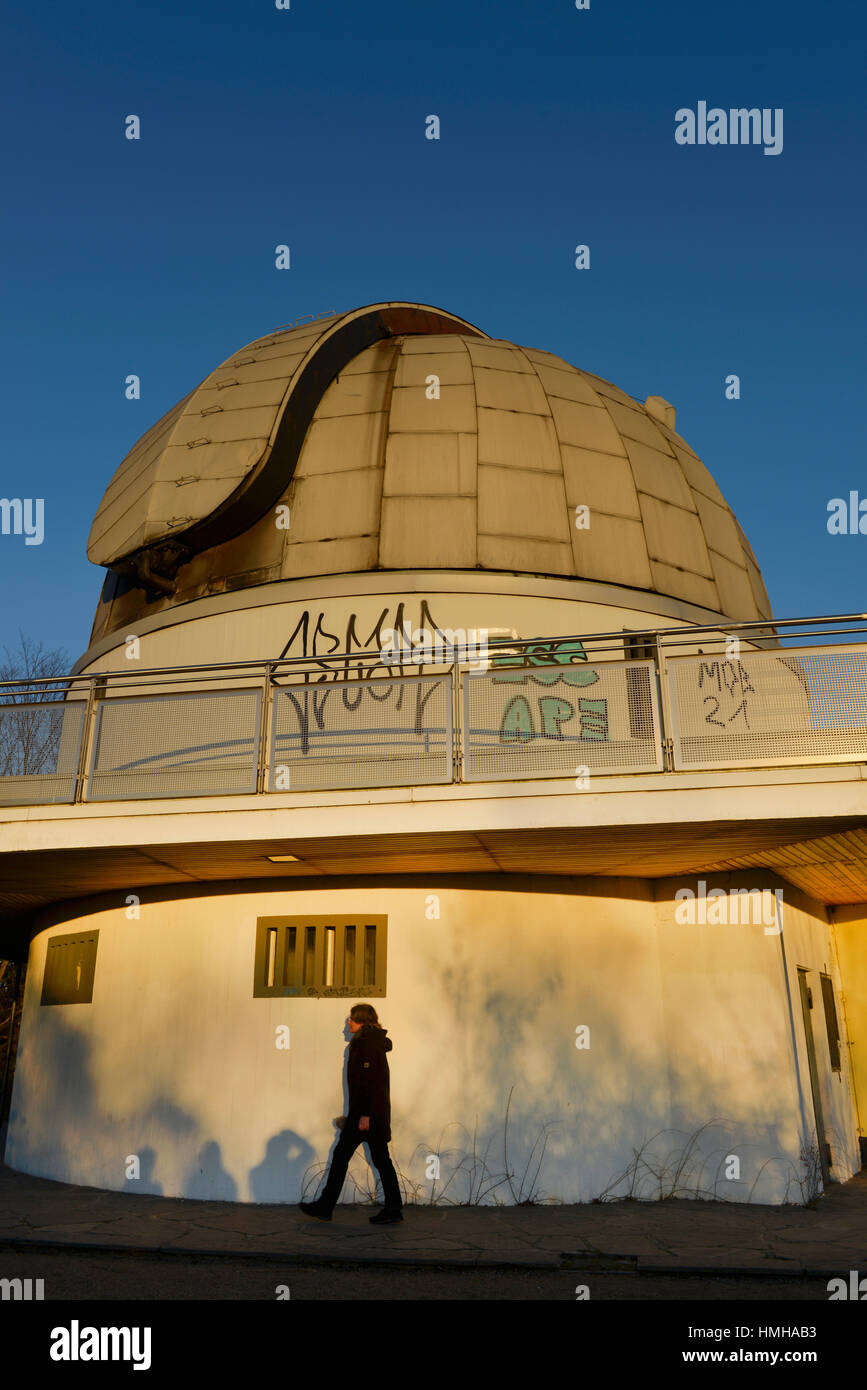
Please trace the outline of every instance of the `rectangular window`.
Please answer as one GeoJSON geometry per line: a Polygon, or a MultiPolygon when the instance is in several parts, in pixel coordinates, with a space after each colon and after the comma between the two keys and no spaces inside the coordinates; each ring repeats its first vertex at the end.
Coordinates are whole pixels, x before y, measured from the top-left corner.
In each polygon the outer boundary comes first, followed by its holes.
{"type": "Polygon", "coordinates": [[[302,982],[304,986],[314,985],[315,975],[316,935],[316,926],[308,925],[305,932],[305,945],[302,982]]]}
{"type": "Polygon", "coordinates": [[[286,933],[286,943],[284,963],[283,985],[289,985],[296,978],[297,966],[296,962],[297,940],[297,928],[291,926],[286,933]]]}
{"type": "Polygon", "coordinates": [[[364,973],[364,984],[373,983],[375,978],[376,946],[376,926],[365,925],[365,950],[364,973]]]}
{"type": "Polygon", "coordinates": [[[334,961],[336,928],[328,925],[325,929],[325,958],[324,983],[326,987],[332,987],[334,984],[334,961]]]}
{"type": "Polygon", "coordinates": [[[341,981],[343,985],[349,986],[355,978],[355,950],[356,930],[355,926],[347,924],[344,929],[344,957],[341,981]]]}
{"type": "Polygon", "coordinates": [[[624,629],[624,656],[626,660],[637,661],[656,661],[658,656],[656,639],[652,636],[640,635],[632,635],[634,630],[624,629]]]}
{"type": "Polygon", "coordinates": [[[828,975],[820,974],[823,1002],[831,1063],[832,1071],[840,1071],[841,1067],[839,1043],[840,1037],[834,994],[833,981],[828,975]]]}
{"type": "MultiPolygon", "coordinates": [[[[651,671],[647,668],[626,668],[626,687],[630,737],[638,739],[653,738],[653,728],[651,671]]],[[[658,661],[656,639],[630,635],[630,629],[624,629],[624,658],[629,661],[658,661]]]]}
{"type": "Polygon", "coordinates": [[[254,997],[383,997],[386,991],[387,917],[378,915],[358,915],[351,917],[315,916],[270,917],[258,919],[255,952],[254,997]],[[282,973],[276,962],[283,962],[282,973]]]}
{"type": "Polygon", "coordinates": [[[91,1003],[93,987],[99,930],[82,932],[53,937],[48,940],[41,1001],[41,1005],[91,1003]]]}
{"type": "Polygon", "coordinates": [[[277,933],[275,929],[269,929],[267,936],[267,950],[266,977],[269,987],[274,985],[274,979],[276,958],[277,942],[277,933]]]}

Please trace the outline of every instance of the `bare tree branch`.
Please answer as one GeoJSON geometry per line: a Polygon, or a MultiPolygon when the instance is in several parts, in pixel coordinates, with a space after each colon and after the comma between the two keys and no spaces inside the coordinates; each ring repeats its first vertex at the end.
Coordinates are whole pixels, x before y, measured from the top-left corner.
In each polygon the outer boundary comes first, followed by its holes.
{"type": "Polygon", "coordinates": [[[63,702],[68,683],[61,678],[44,685],[36,684],[40,679],[64,676],[69,668],[69,657],[64,649],[46,650],[41,641],[37,643],[19,630],[19,646],[11,651],[4,646],[5,659],[0,662],[0,776],[19,776],[55,771],[64,714],[63,702]],[[23,682],[16,685],[3,685],[10,682],[23,682]]]}

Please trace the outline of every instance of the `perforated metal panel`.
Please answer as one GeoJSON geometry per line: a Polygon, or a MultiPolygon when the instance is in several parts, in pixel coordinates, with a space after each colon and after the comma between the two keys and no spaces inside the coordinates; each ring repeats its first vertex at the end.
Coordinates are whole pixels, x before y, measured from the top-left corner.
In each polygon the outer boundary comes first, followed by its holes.
{"type": "Polygon", "coordinates": [[[668,663],[675,767],[681,769],[855,761],[867,760],[867,647],[832,648],[743,653],[738,661],[716,656],[674,658],[668,663]]]}
{"type": "Polygon", "coordinates": [[[452,681],[450,675],[426,678],[412,677],[301,685],[275,689],[270,762],[270,791],[438,784],[452,781],[453,756],[452,681]]]}
{"type": "Polygon", "coordinates": [[[0,805],[71,803],[74,798],[85,707],[85,700],[61,700],[30,704],[22,702],[0,706],[0,805]]]}
{"type": "Polygon", "coordinates": [[[587,767],[591,773],[652,772],[663,768],[657,689],[652,661],[502,667],[493,671],[467,674],[464,678],[464,779],[468,781],[575,775],[577,767],[587,767]]]}
{"type": "Polygon", "coordinates": [[[261,690],[238,690],[103,700],[99,707],[88,796],[92,800],[126,799],[255,792],[257,781],[258,744],[261,712],[261,690]]]}

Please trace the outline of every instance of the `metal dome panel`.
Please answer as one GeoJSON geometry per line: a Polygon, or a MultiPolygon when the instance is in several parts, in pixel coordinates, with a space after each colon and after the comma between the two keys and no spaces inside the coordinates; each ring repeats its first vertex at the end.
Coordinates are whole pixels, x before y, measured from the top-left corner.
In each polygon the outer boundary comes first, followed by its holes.
{"type": "Polygon", "coordinates": [[[107,490],[92,527],[86,553],[94,563],[107,566],[168,539],[190,555],[245,530],[280,493],[289,481],[311,417],[331,381],[357,354],[372,343],[398,333],[481,333],[473,325],[429,306],[395,302],[369,306],[297,328],[276,331],[235,352],[148,432],[123,460],[107,490]]]}
{"type": "Polygon", "coordinates": [[[720,489],[693,450],[674,430],[675,408],[659,395],[642,404],[614,385],[549,353],[489,337],[463,320],[427,306],[390,303],[266,337],[235,354],[146,434],[120,467],[95,520],[89,555],[122,575],[125,597],[112,615],[117,586],[107,588],[101,630],[137,612],[275,580],[380,570],[482,570],[579,579],[646,591],[745,621],[772,616],[756,560],[720,489]],[[272,509],[280,501],[291,509],[291,527],[276,534],[272,509]],[[589,508],[590,526],[576,525],[576,508],[589,508]]]}

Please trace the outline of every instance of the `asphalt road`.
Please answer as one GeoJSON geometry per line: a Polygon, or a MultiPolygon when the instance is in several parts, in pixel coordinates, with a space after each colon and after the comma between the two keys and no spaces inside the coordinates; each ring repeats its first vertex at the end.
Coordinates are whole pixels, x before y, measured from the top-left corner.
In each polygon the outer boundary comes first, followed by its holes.
{"type": "Polygon", "coordinates": [[[711,1302],[828,1301],[827,1281],[806,1279],[613,1274],[575,1270],[455,1269],[282,1263],[278,1260],[205,1256],[168,1256],[150,1253],[94,1252],[54,1247],[36,1250],[0,1244],[0,1278],[44,1279],[45,1302],[83,1299],[149,1301],[217,1300],[246,1301],[277,1300],[277,1286],[288,1286],[291,1301],[576,1301],[576,1286],[587,1285],[591,1301],[704,1301],[711,1302]]]}

